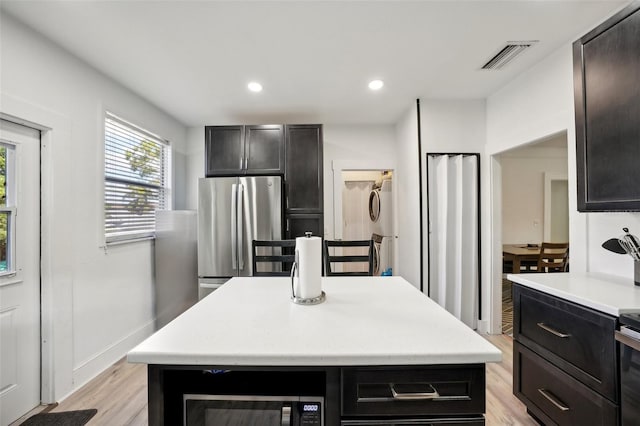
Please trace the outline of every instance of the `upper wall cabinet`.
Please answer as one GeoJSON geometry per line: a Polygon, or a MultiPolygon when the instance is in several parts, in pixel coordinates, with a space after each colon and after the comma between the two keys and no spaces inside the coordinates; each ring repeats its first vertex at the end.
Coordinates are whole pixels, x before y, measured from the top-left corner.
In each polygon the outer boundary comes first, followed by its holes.
{"type": "Polygon", "coordinates": [[[205,126],[205,173],[207,177],[220,176],[253,175],[271,175],[284,174],[285,170],[284,149],[284,133],[282,125],[248,125],[244,126],[205,126]]]}
{"type": "Polygon", "coordinates": [[[575,111],[576,117],[577,189],[578,211],[640,211],[640,2],[635,2],[602,24],[573,44],[575,111]]]}
{"type": "Polygon", "coordinates": [[[305,213],[323,213],[323,146],[322,125],[317,125],[287,125],[285,129],[286,151],[286,160],[285,181],[287,197],[286,202],[286,214],[305,213]]]}

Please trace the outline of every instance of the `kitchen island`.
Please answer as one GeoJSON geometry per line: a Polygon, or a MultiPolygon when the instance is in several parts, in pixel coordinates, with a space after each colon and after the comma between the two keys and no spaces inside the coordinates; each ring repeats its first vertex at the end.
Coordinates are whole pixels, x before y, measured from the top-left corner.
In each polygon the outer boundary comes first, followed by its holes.
{"type": "Polygon", "coordinates": [[[485,363],[501,361],[501,352],[400,277],[323,277],[323,288],[327,296],[325,303],[313,306],[295,305],[290,300],[291,287],[289,278],[273,277],[234,278],[136,347],[128,355],[128,361],[149,364],[149,419],[151,425],[180,424],[184,421],[184,394],[241,393],[304,395],[318,395],[324,398],[323,412],[326,425],[353,424],[364,420],[393,418],[397,416],[417,418],[457,418],[455,424],[484,424],[485,400],[485,363]],[[241,390],[235,382],[249,384],[250,390],[241,390]]]}

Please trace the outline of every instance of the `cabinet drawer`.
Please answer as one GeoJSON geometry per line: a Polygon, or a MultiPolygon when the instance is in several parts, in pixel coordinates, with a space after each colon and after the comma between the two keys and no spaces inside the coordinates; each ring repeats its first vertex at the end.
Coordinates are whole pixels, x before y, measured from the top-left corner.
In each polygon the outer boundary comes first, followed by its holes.
{"type": "Polygon", "coordinates": [[[485,410],[485,364],[461,365],[453,365],[414,367],[393,367],[343,368],[342,373],[342,414],[346,416],[449,415],[483,414],[485,410]]]}
{"type": "Polygon", "coordinates": [[[514,285],[514,338],[535,351],[563,370],[614,402],[618,402],[618,392],[616,368],[616,348],[614,334],[616,323],[615,318],[576,304],[518,285],[514,285]]]}
{"type": "Polygon", "coordinates": [[[535,353],[514,341],[514,394],[525,403],[530,410],[546,424],[569,425],[618,425],[617,406],[576,380],[535,353]]]}

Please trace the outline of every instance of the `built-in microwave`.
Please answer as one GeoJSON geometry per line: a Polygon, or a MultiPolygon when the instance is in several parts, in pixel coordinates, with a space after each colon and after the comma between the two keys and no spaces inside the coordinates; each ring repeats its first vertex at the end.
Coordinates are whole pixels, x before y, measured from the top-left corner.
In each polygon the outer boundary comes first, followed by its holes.
{"type": "Polygon", "coordinates": [[[183,398],[184,404],[184,426],[288,426],[324,426],[324,398],[311,396],[265,396],[184,394],[183,398]]]}

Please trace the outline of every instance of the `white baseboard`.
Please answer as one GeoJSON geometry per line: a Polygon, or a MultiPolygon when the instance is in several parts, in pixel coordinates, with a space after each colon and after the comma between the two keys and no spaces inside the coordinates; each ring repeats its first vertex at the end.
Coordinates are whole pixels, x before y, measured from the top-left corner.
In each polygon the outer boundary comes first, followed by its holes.
{"type": "Polygon", "coordinates": [[[84,361],[73,369],[73,386],[71,391],[57,402],[61,402],[77,390],[93,379],[124,356],[130,350],[152,334],[155,330],[155,318],[139,328],[108,347],[103,351],[84,361]]]}

